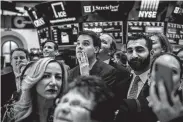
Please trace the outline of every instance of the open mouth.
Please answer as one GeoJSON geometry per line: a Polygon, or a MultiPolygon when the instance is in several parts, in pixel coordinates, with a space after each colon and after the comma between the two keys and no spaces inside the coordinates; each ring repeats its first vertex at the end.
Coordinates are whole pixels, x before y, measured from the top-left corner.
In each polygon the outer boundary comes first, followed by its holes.
{"type": "Polygon", "coordinates": [[[47,92],[53,93],[57,93],[57,90],[53,89],[50,89],[46,91],[49,91],[47,92]]]}

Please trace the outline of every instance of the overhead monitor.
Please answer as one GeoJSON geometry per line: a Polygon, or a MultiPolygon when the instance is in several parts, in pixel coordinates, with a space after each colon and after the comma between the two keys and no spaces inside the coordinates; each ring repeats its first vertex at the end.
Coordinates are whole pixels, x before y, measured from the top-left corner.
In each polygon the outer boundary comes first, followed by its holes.
{"type": "Polygon", "coordinates": [[[122,43],[123,41],[123,22],[121,21],[99,21],[95,22],[84,22],[83,25],[83,30],[88,30],[93,31],[97,33],[108,33],[112,35],[113,35],[116,40],[117,43],[122,43]]]}

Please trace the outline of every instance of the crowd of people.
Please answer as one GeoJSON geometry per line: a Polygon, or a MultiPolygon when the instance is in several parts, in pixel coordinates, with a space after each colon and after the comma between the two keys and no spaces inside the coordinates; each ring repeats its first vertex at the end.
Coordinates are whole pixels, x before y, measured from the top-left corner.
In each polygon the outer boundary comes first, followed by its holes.
{"type": "Polygon", "coordinates": [[[51,40],[46,40],[42,47],[43,57],[32,61],[30,61],[29,54],[25,49],[19,48],[12,51],[11,56],[11,64],[13,72],[6,75],[2,75],[2,103],[1,108],[2,122],[87,122],[171,122],[176,122],[183,121],[183,49],[180,49],[175,55],[172,51],[172,47],[166,37],[160,33],[154,33],[149,35],[137,34],[129,35],[126,46],[126,53],[117,50],[115,39],[112,35],[105,33],[98,34],[92,31],[81,31],[78,35],[76,47],[76,57],[78,62],[77,66],[71,69],[62,61],[58,61],[58,44],[51,40]]]}

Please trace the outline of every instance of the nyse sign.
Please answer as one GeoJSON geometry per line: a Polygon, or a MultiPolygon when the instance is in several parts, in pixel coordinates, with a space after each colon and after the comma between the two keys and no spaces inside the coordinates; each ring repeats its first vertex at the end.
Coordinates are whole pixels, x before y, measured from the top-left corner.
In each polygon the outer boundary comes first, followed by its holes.
{"type": "Polygon", "coordinates": [[[157,12],[153,11],[139,11],[139,16],[137,17],[146,18],[156,18],[157,12]]]}
{"type": "Polygon", "coordinates": [[[159,4],[159,0],[141,0],[141,4],[139,13],[138,17],[141,18],[150,18],[155,19],[157,16],[157,12],[159,4]]]}

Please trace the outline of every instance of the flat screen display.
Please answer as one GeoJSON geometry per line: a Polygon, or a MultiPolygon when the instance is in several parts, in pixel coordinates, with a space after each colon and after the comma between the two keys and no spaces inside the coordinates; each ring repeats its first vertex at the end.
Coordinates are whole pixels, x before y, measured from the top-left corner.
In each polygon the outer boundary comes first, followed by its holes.
{"type": "Polygon", "coordinates": [[[51,27],[52,40],[53,40],[57,43],[59,44],[57,45],[71,45],[75,44],[76,40],[77,40],[77,36],[79,31],[79,24],[77,23],[73,23],[69,24],[64,24],[60,25],[52,26],[51,27]]]}

